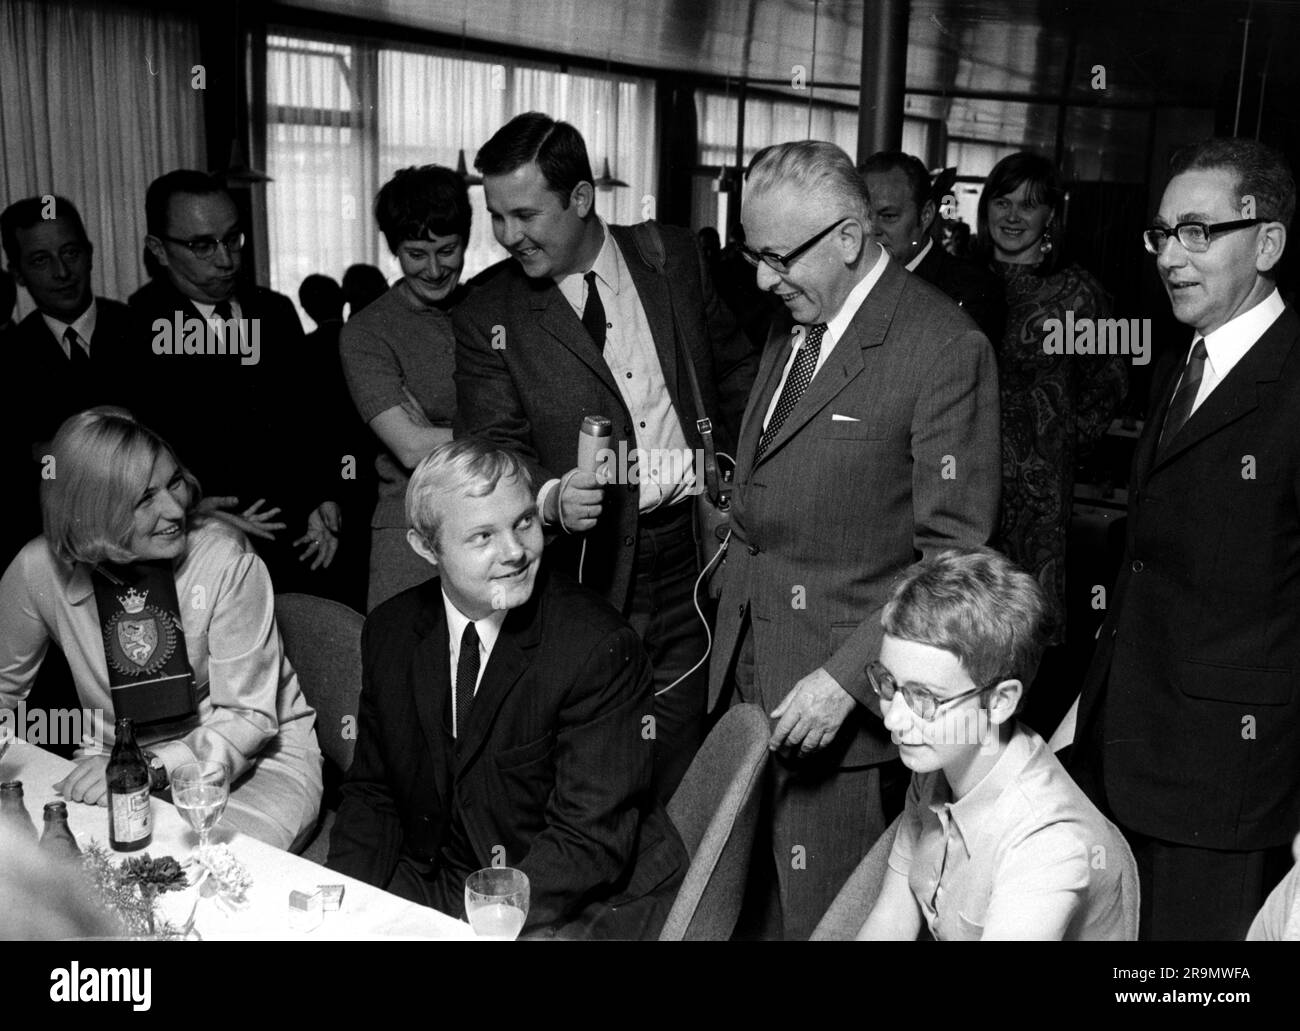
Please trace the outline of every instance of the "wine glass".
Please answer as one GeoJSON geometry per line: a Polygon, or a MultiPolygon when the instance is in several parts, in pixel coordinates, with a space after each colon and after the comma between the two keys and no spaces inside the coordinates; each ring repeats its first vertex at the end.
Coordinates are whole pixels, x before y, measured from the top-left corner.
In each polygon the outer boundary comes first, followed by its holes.
{"type": "Polygon", "coordinates": [[[203,761],[188,763],[177,767],[171,779],[173,803],[198,835],[200,849],[207,847],[210,830],[219,822],[229,798],[229,780],[226,766],[221,762],[203,761]]]}
{"type": "Polygon", "coordinates": [[[465,881],[465,906],[468,919],[477,937],[487,940],[515,940],[523,927],[529,908],[529,880],[523,872],[509,867],[490,867],[473,872],[465,881]]]}

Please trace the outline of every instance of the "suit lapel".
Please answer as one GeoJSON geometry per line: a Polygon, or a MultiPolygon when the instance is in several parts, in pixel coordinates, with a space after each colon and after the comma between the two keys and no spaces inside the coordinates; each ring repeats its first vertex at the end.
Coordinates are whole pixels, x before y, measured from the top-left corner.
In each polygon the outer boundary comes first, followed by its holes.
{"type": "Polygon", "coordinates": [[[765,415],[780,379],[781,371],[790,357],[789,340],[793,322],[786,313],[775,319],[760,358],[759,368],[742,423],[738,446],[736,477],[738,481],[745,479],[753,465],[765,415]]]}
{"type": "Polygon", "coordinates": [[[492,651],[475,695],[468,724],[462,738],[456,742],[456,776],[458,780],[482,751],[501,708],[528,668],[534,650],[540,639],[542,594],[544,589],[543,573],[539,573],[532,597],[525,605],[509,611],[492,651]]]}
{"type": "Polygon", "coordinates": [[[878,346],[883,343],[892,320],[907,273],[894,262],[888,260],[883,274],[867,296],[841,339],[835,343],[834,348],[758,463],[766,461],[773,455],[857,376],[864,368],[863,349],[878,346]]]}
{"type": "Polygon", "coordinates": [[[409,688],[414,699],[417,716],[432,756],[439,796],[445,796],[448,788],[447,778],[448,764],[445,759],[454,749],[454,740],[450,723],[451,706],[450,699],[451,688],[449,632],[440,588],[429,592],[431,598],[423,615],[428,622],[427,631],[413,654],[409,670],[409,688]]]}
{"type": "Polygon", "coordinates": [[[518,273],[525,280],[518,286],[528,293],[528,305],[533,312],[539,326],[586,365],[616,398],[622,399],[608,366],[570,305],[553,281],[532,281],[518,273]]]}

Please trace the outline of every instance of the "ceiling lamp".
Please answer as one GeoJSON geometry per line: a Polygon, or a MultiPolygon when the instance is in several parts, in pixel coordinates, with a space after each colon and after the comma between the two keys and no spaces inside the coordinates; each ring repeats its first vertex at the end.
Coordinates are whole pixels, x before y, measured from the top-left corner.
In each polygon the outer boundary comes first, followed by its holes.
{"type": "Polygon", "coordinates": [[[458,155],[456,171],[459,176],[467,186],[481,185],[483,181],[482,177],[478,174],[472,173],[468,170],[464,148],[460,148],[458,155]]]}

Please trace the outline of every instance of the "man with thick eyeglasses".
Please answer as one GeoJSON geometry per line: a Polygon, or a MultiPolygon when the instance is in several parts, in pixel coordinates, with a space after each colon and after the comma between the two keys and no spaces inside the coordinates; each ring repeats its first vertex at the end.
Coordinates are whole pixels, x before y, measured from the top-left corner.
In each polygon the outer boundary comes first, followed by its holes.
{"type": "Polygon", "coordinates": [[[95,405],[121,403],[117,377],[130,325],[125,304],[93,295],[91,278],[94,250],[76,206],[61,196],[33,196],[13,203],[0,214],[0,236],[9,267],[19,285],[24,286],[36,306],[4,341],[8,381],[13,385],[0,418],[6,483],[21,485],[11,509],[0,561],[5,561],[41,528],[38,497],[40,462],[57,429],[68,416],[95,405]]]}
{"type": "Polygon", "coordinates": [[[163,273],[131,297],[133,317],[129,405],[143,422],[170,441],[201,482],[212,506],[238,507],[240,514],[223,513],[253,537],[279,591],[302,590],[335,595],[343,588],[327,570],[339,545],[341,515],[335,497],[346,456],[321,453],[313,423],[337,416],[311,407],[311,376],[301,323],[289,298],[249,282],[242,273],[245,236],[235,202],[217,179],[199,171],[177,170],[155,179],[146,193],[146,246],[163,273]]]}
{"type": "Polygon", "coordinates": [[[757,155],[748,173],[742,220],[758,287],[785,304],[767,342],[740,434],[730,544],[710,675],[710,710],[737,700],[761,704],[773,719],[771,823],[762,829],[753,869],[752,905],[741,920],[745,933],[805,940],[848,875],[886,827],[885,800],[891,776],[902,777],[864,668],[880,647],[879,613],[892,582],[916,557],[951,545],[983,545],[993,530],[1000,488],[999,405],[995,361],[988,341],[964,312],[934,287],[892,262],[871,236],[864,183],[846,153],[828,142],[782,143],[757,155]]]}
{"type": "Polygon", "coordinates": [[[1071,771],[1131,841],[1142,879],[1142,936],[1154,940],[1240,940],[1271,889],[1290,866],[1289,844],[1300,822],[1300,476],[1300,321],[1279,295],[1274,278],[1295,206],[1295,179],[1282,155],[1250,139],[1212,139],[1177,152],[1154,223],[1143,235],[1178,320],[1193,330],[1184,347],[1166,355],[1153,372],[1153,393],[1130,484],[1126,553],[1079,704],[1071,771]]]}
{"type": "Polygon", "coordinates": [[[879,659],[868,665],[867,676],[882,705],[884,721],[913,776],[878,896],[858,936],[864,940],[916,940],[923,926],[935,940],[1122,940],[1137,937],[1137,873],[1123,837],[1075,784],[1041,737],[1015,719],[1043,652],[1045,598],[1038,582],[995,551],[950,549],[909,569],[881,614],[884,632],[879,659]]]}

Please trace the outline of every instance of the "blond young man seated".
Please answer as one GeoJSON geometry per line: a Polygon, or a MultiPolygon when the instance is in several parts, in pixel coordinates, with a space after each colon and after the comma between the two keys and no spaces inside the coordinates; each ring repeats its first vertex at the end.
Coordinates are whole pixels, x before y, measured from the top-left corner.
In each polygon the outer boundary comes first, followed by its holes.
{"type": "Polygon", "coordinates": [[[936,940],[1034,939],[1039,940],[1124,939],[1136,934],[1137,882],[1131,858],[1118,830],[1092,805],[1038,735],[1015,719],[1042,652],[1045,599],[1037,582],[1001,555],[986,549],[952,549],[910,568],[881,615],[884,632],[880,658],[869,667],[869,678],[880,699],[885,723],[913,777],[880,893],[858,936],[860,940],[916,940],[924,925],[936,940]]]}

